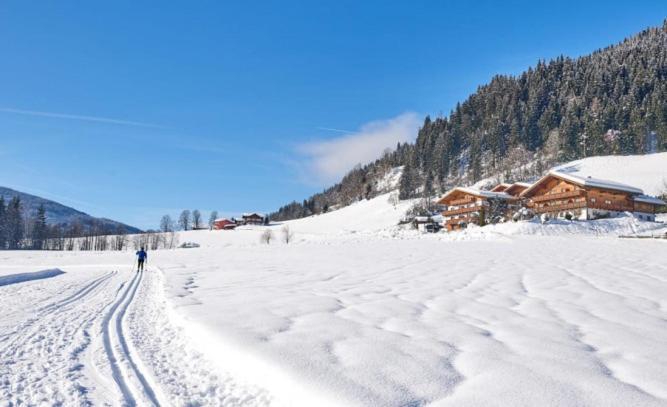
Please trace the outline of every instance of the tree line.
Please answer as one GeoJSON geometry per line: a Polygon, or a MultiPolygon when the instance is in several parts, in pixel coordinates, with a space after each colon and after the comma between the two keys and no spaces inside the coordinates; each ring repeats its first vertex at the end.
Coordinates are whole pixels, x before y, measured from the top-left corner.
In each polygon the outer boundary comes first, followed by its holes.
{"type": "Polygon", "coordinates": [[[148,232],[130,236],[122,226],[111,226],[98,220],[86,225],[79,222],[74,222],[70,224],[48,224],[45,207],[42,203],[34,213],[24,209],[20,197],[16,196],[7,201],[0,195],[0,250],[62,250],[71,251],[75,250],[88,251],[93,250],[98,251],[136,249],[143,247],[153,250],[176,247],[178,240],[174,233],[148,232]]]}
{"type": "Polygon", "coordinates": [[[215,221],[218,217],[218,211],[212,211],[209,216],[207,223],[205,225],[202,215],[200,211],[196,209],[192,211],[185,209],[180,214],[177,220],[175,220],[168,214],[162,216],[159,226],[159,231],[164,233],[173,232],[177,230],[182,230],[184,231],[202,229],[205,227],[212,229],[215,221]]]}
{"type": "Polygon", "coordinates": [[[22,249],[45,250],[124,250],[127,240],[118,236],[125,236],[126,232],[121,226],[112,227],[100,222],[93,222],[89,225],[84,225],[78,222],[74,222],[68,225],[48,223],[44,204],[40,205],[34,213],[24,210],[20,197],[16,196],[5,202],[4,197],[0,196],[0,250],[18,250],[22,249]]]}
{"type": "Polygon", "coordinates": [[[453,109],[447,117],[425,118],[414,143],[401,144],[372,163],[354,168],[337,184],[303,201],[287,204],[271,215],[272,220],[286,220],[324,212],[330,209],[347,205],[356,200],[374,197],[386,191],[378,187],[388,168],[403,166],[399,185],[400,199],[435,196],[456,185],[471,184],[487,177],[496,177],[498,181],[510,182],[529,180],[540,175],[554,164],[591,156],[615,154],[640,154],[667,151],[667,19],[661,27],[647,29],[617,44],[575,59],[561,56],[549,61],[541,61],[518,76],[497,75],[453,109]]]}

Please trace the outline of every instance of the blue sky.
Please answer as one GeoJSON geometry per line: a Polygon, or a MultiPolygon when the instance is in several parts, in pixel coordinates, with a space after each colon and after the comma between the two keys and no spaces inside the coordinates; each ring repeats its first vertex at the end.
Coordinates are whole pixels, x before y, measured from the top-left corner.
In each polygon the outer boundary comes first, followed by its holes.
{"type": "Polygon", "coordinates": [[[411,140],[424,114],[444,114],[496,73],[516,74],[542,59],[563,55],[577,56],[622,40],[646,27],[660,25],[667,14],[666,1],[622,2],[491,2],[416,1],[246,2],[201,1],[193,2],[38,2],[4,1],[0,13],[0,184],[60,201],[97,216],[105,216],[145,228],[157,226],[160,216],[187,208],[233,214],[249,210],[270,211],[294,199],[300,200],[328,185],[357,161],[368,161],[398,140],[411,140]]]}

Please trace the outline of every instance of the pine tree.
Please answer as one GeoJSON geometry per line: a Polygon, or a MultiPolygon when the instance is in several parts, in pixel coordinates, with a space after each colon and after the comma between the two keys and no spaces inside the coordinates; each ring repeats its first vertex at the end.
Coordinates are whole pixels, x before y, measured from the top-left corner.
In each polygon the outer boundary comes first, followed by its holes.
{"type": "Polygon", "coordinates": [[[7,245],[10,250],[15,250],[20,248],[24,235],[24,225],[21,202],[19,197],[13,197],[9,203],[6,212],[7,245]]]}
{"type": "Polygon", "coordinates": [[[7,224],[6,207],[4,197],[0,195],[0,250],[6,249],[7,237],[7,224]]]}
{"type": "Polygon", "coordinates": [[[34,222],[32,233],[32,248],[38,250],[44,249],[45,244],[47,237],[47,232],[48,230],[46,218],[46,211],[44,205],[40,204],[38,208],[36,216],[34,222]]]}
{"type": "Polygon", "coordinates": [[[399,187],[399,200],[408,199],[414,197],[414,195],[417,185],[416,175],[412,163],[408,162],[404,167],[400,180],[399,187]]]}

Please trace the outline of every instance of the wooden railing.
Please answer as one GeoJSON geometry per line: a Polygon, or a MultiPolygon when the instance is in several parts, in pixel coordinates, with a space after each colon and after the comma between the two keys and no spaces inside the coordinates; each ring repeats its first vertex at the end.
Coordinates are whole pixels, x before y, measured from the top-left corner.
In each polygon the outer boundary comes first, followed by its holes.
{"type": "Polygon", "coordinates": [[[543,207],[534,206],[533,211],[537,213],[552,212],[564,210],[577,209],[581,208],[586,207],[586,201],[577,202],[565,204],[553,205],[547,205],[543,207]]]}
{"type": "Polygon", "coordinates": [[[450,203],[451,206],[455,206],[463,204],[467,204],[473,202],[474,202],[475,198],[471,197],[467,197],[467,198],[460,199],[452,201],[450,203]]]}
{"type": "Polygon", "coordinates": [[[599,209],[615,211],[630,211],[630,212],[634,211],[634,207],[629,205],[617,204],[609,204],[597,202],[593,203],[589,203],[588,206],[591,208],[595,209],[599,209]]]}
{"type": "Polygon", "coordinates": [[[466,213],[480,211],[478,210],[482,207],[478,206],[474,206],[472,207],[468,207],[451,210],[444,211],[442,214],[444,216],[451,216],[466,213]]]}
{"type": "Polygon", "coordinates": [[[559,199],[575,197],[579,197],[584,195],[584,191],[579,190],[570,191],[554,194],[549,194],[537,196],[532,198],[533,202],[539,202],[559,199]]]}

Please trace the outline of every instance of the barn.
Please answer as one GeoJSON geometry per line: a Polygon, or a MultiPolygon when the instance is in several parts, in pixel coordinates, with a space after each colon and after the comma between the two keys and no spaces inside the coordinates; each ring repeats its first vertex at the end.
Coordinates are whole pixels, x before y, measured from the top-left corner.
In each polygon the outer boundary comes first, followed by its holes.
{"type": "Polygon", "coordinates": [[[216,230],[233,230],[237,225],[237,223],[233,220],[232,220],[225,218],[219,218],[214,221],[213,228],[216,230]]]}

